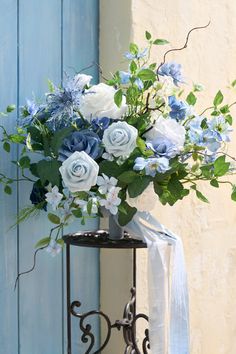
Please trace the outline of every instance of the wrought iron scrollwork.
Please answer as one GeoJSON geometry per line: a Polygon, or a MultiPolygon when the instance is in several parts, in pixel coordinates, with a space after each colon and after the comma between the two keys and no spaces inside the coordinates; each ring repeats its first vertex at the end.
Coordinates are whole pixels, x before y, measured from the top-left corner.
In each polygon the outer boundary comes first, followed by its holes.
{"type": "Polygon", "coordinates": [[[81,319],[79,325],[82,332],[81,340],[84,344],[90,342],[89,346],[85,353],[86,354],[96,354],[101,353],[101,352],[107,345],[110,339],[111,335],[111,330],[112,326],[109,317],[101,311],[90,311],[82,314],[77,312],[75,309],[81,306],[81,303],[78,301],[74,301],[71,305],[70,310],[71,314],[76,317],[81,319]],[[87,319],[92,316],[98,316],[102,317],[105,321],[107,325],[107,333],[106,337],[104,341],[100,346],[98,350],[94,351],[95,340],[95,336],[92,332],[92,326],[89,324],[85,323],[87,319]]]}
{"type": "Polygon", "coordinates": [[[136,325],[138,320],[143,319],[148,322],[148,316],[141,313],[136,315],[135,311],[136,301],[136,292],[135,288],[131,288],[131,299],[126,305],[124,311],[122,320],[117,320],[113,325],[109,318],[106,314],[101,311],[91,311],[81,314],[75,309],[80,308],[81,304],[78,300],[71,303],[70,310],[71,314],[76,317],[80,319],[79,325],[82,332],[81,339],[82,343],[89,343],[89,346],[85,353],[86,354],[96,354],[101,353],[104,348],[108,345],[111,335],[111,331],[114,327],[119,330],[123,329],[123,335],[126,345],[124,354],[148,354],[148,350],[150,349],[149,338],[149,332],[147,328],[144,333],[144,338],[142,342],[142,350],[139,349],[136,337],[136,325]],[[95,340],[95,336],[92,331],[92,326],[86,322],[90,316],[99,316],[105,320],[107,327],[107,333],[105,338],[103,342],[98,349],[94,352],[95,340]]]}

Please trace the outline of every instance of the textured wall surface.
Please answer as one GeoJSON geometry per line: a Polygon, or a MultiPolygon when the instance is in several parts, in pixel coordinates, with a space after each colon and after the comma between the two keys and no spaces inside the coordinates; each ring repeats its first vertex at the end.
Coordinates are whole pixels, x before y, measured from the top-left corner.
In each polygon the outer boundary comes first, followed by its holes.
{"type": "MultiPolygon", "coordinates": [[[[210,199],[210,204],[205,204],[190,196],[173,207],[158,206],[154,213],[162,223],[180,235],[184,243],[188,272],[190,295],[191,335],[191,354],[232,354],[236,353],[236,250],[236,204],[230,200],[230,191],[227,185],[218,190],[211,188],[207,185],[202,185],[201,190],[210,199]]],[[[236,76],[236,50],[235,46],[236,26],[236,2],[232,0],[175,0],[166,0],[162,2],[151,0],[145,0],[121,1],[119,12],[114,11],[117,2],[102,0],[101,19],[104,19],[104,10],[106,6],[106,17],[110,16],[109,22],[103,21],[101,29],[101,64],[110,70],[120,61],[113,58],[120,54],[130,37],[136,42],[145,45],[144,38],[145,29],[149,30],[156,37],[169,39],[171,45],[165,48],[181,46],[184,42],[186,34],[190,28],[205,24],[211,19],[211,26],[205,30],[193,33],[188,48],[184,51],[169,56],[169,58],[182,63],[187,84],[186,89],[191,88],[192,82],[202,83],[206,87],[206,91],[199,96],[199,111],[210,104],[216,92],[220,87],[229,101],[234,101],[235,97],[227,91],[226,87],[236,76]],[[106,36],[108,32],[115,35],[109,40],[117,45],[113,52],[109,50],[110,43],[106,36]],[[130,16],[130,24],[126,17],[128,12],[130,16]]],[[[138,278],[139,308],[147,312],[146,271],[146,251],[139,251],[138,278]]],[[[106,278],[102,276],[102,303],[109,307],[109,298],[104,295],[108,291],[106,278]]],[[[127,275],[120,276],[119,290],[127,288],[127,275]]],[[[162,58],[164,48],[157,48],[153,59],[158,60],[162,58]]],[[[228,151],[235,154],[236,148],[236,132],[228,151]]],[[[112,256],[105,259],[107,269],[112,262],[112,256]]],[[[120,349],[116,347],[110,354],[120,354],[120,349]]]]}

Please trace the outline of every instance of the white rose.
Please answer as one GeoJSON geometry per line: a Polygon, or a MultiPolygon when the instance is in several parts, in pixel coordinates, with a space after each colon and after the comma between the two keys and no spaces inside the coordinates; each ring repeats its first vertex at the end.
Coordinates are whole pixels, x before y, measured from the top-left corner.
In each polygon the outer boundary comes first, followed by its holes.
{"type": "Polygon", "coordinates": [[[154,188],[153,183],[150,183],[143,193],[135,198],[131,198],[127,192],[126,196],[126,200],[128,204],[132,207],[138,208],[136,209],[139,211],[150,211],[154,209],[159,199],[155,192],[154,193],[154,188]]]}
{"type": "Polygon", "coordinates": [[[80,111],[83,116],[90,122],[94,118],[100,118],[107,117],[113,119],[119,119],[125,114],[127,110],[127,106],[125,102],[125,98],[124,96],[120,108],[116,105],[114,101],[114,97],[116,90],[111,86],[107,85],[103,83],[93,86],[84,92],[86,93],[81,97],[80,104],[80,111]]]}
{"type": "Polygon", "coordinates": [[[70,157],[65,160],[59,170],[62,176],[65,186],[72,192],[85,191],[89,191],[91,187],[96,184],[99,168],[98,164],[85,152],[83,151],[80,152],[76,151],[70,157]]]}
{"type": "Polygon", "coordinates": [[[119,122],[121,121],[112,123],[104,132],[103,139],[102,140],[106,150],[108,153],[113,155],[116,157],[128,157],[137,145],[136,140],[137,140],[138,132],[136,128],[132,126],[125,122],[119,122]]]}
{"type": "Polygon", "coordinates": [[[73,78],[75,84],[79,87],[78,88],[82,90],[86,85],[89,85],[92,78],[92,76],[84,74],[77,74],[76,76],[75,74],[74,80],[73,78]]]}
{"type": "Polygon", "coordinates": [[[186,132],[185,128],[173,119],[169,118],[163,118],[161,115],[156,121],[152,129],[149,131],[144,135],[147,141],[156,142],[166,140],[174,146],[175,146],[176,151],[179,152],[183,149],[185,141],[185,136],[186,132]]]}

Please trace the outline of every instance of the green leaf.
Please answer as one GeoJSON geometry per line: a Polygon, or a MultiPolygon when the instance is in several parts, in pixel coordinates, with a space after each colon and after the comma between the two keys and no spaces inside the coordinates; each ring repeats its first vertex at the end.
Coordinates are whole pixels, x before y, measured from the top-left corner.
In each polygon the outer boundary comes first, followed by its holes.
{"type": "Polygon", "coordinates": [[[56,160],[49,160],[51,161],[44,160],[40,160],[37,164],[37,173],[43,185],[47,182],[51,183],[53,187],[54,186],[56,185],[59,186],[60,184],[60,175],[59,168],[61,165],[61,163],[56,160]]]}
{"type": "Polygon", "coordinates": [[[225,106],[224,104],[224,106],[220,108],[220,112],[223,114],[225,114],[229,112],[229,107],[227,103],[225,106]]]}
{"type": "Polygon", "coordinates": [[[92,199],[88,201],[87,206],[87,211],[90,216],[92,212],[93,200],[92,199]]]}
{"type": "Polygon", "coordinates": [[[10,113],[15,110],[16,107],[13,103],[12,105],[8,105],[6,109],[7,113],[10,113]]]}
{"type": "Polygon", "coordinates": [[[51,238],[50,237],[46,237],[41,239],[36,243],[35,248],[39,248],[47,246],[50,242],[51,238]]]}
{"type": "Polygon", "coordinates": [[[120,107],[121,107],[122,100],[123,96],[122,90],[120,89],[117,91],[116,92],[114,96],[114,100],[117,106],[120,107]]]}
{"type": "Polygon", "coordinates": [[[146,146],[145,142],[142,138],[138,137],[136,141],[137,143],[137,145],[141,152],[145,152],[146,148],[146,146]]]}
{"type": "Polygon", "coordinates": [[[235,87],[236,85],[236,80],[234,80],[231,84],[232,87],[235,87]]]}
{"type": "Polygon", "coordinates": [[[123,171],[123,165],[119,166],[115,161],[107,161],[105,160],[101,162],[99,168],[99,174],[103,173],[109,177],[111,177],[112,176],[117,178],[123,171]]]}
{"type": "Polygon", "coordinates": [[[118,221],[121,226],[125,226],[128,222],[132,220],[133,217],[137,211],[137,209],[133,207],[129,206],[130,205],[126,202],[124,201],[120,204],[119,208],[118,219],[118,221]],[[125,213],[124,211],[125,209],[125,213]]]}
{"type": "Polygon", "coordinates": [[[197,99],[193,92],[190,92],[187,97],[186,100],[188,104],[194,106],[196,103],[197,99]]]}
{"type": "Polygon", "coordinates": [[[150,81],[154,82],[156,79],[156,75],[152,70],[148,69],[143,69],[138,73],[138,77],[143,81],[150,81]]]}
{"type": "Polygon", "coordinates": [[[157,39],[152,43],[155,45],[164,45],[169,44],[169,41],[168,41],[164,39],[157,39]]]}
{"type": "Polygon", "coordinates": [[[23,156],[19,161],[19,163],[20,167],[24,169],[25,168],[30,168],[30,158],[27,156],[23,156]]]}
{"type": "Polygon", "coordinates": [[[59,244],[62,248],[64,245],[64,241],[61,237],[61,239],[59,239],[56,241],[58,245],[59,244]]]}
{"type": "Polygon", "coordinates": [[[222,92],[219,90],[216,95],[213,102],[214,106],[216,107],[222,103],[224,97],[223,96],[222,92]]]}
{"type": "Polygon", "coordinates": [[[196,190],[196,195],[198,199],[206,203],[209,203],[208,199],[198,190],[196,190]]]}
{"type": "Polygon", "coordinates": [[[137,65],[135,61],[133,61],[135,60],[131,61],[130,66],[130,70],[133,75],[135,73],[137,69],[137,65]]]}
{"type": "Polygon", "coordinates": [[[20,144],[24,144],[25,142],[25,137],[17,134],[13,134],[9,136],[9,140],[14,143],[20,144]]]}
{"type": "Polygon", "coordinates": [[[130,43],[129,49],[130,53],[136,55],[137,54],[139,50],[137,45],[134,43],[130,43]]]}
{"type": "Polygon", "coordinates": [[[50,93],[53,93],[54,91],[54,85],[52,81],[48,79],[47,82],[48,88],[50,93]]]}
{"type": "Polygon", "coordinates": [[[64,139],[70,135],[73,131],[74,130],[73,127],[67,127],[60,130],[55,133],[51,140],[51,147],[53,152],[57,157],[58,155],[58,151],[61,146],[64,139]]]}
{"type": "Polygon", "coordinates": [[[225,118],[226,122],[228,122],[231,126],[233,123],[233,119],[231,115],[229,114],[225,116],[225,118]]]}
{"type": "Polygon", "coordinates": [[[236,185],[234,185],[232,190],[231,199],[236,202],[236,185]]]}
{"type": "Polygon", "coordinates": [[[6,141],[3,143],[3,149],[7,152],[9,153],[11,148],[10,144],[6,141]]]}
{"type": "Polygon", "coordinates": [[[202,170],[202,175],[207,178],[210,179],[214,176],[213,175],[212,165],[207,165],[200,167],[201,172],[202,170]]]}
{"type": "Polygon", "coordinates": [[[176,200],[181,199],[182,195],[183,187],[182,183],[180,182],[176,174],[172,174],[167,186],[168,190],[176,200]]]}
{"type": "Polygon", "coordinates": [[[50,213],[48,213],[48,218],[50,221],[51,222],[54,224],[59,225],[60,223],[60,219],[57,215],[50,213]]]}
{"type": "Polygon", "coordinates": [[[216,177],[220,177],[224,175],[228,172],[230,165],[230,163],[229,162],[225,162],[225,156],[221,156],[217,158],[214,163],[214,174],[216,177]]]}
{"type": "Polygon", "coordinates": [[[13,194],[12,193],[12,189],[9,185],[5,185],[4,190],[5,193],[9,195],[13,194]]]}
{"type": "Polygon", "coordinates": [[[122,182],[126,183],[127,184],[132,183],[138,176],[136,172],[132,171],[126,171],[122,173],[122,174],[118,176],[118,179],[122,182]]]}
{"type": "Polygon", "coordinates": [[[210,182],[211,186],[216,187],[214,188],[219,188],[219,183],[216,179],[212,179],[210,182]]]}
{"type": "Polygon", "coordinates": [[[131,198],[134,198],[141,194],[148,186],[152,179],[150,176],[141,176],[137,178],[134,181],[128,185],[128,189],[129,195],[131,198]]]}
{"type": "Polygon", "coordinates": [[[147,31],[145,31],[145,36],[147,40],[150,40],[151,38],[151,34],[147,31]]]}
{"type": "Polygon", "coordinates": [[[77,210],[72,210],[72,214],[77,218],[81,218],[82,217],[82,213],[81,209],[75,209],[77,210]]]}

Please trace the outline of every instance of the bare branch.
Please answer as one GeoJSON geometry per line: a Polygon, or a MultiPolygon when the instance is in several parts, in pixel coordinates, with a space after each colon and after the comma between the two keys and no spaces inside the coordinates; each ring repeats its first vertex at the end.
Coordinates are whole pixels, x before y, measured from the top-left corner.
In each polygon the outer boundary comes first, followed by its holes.
{"type": "Polygon", "coordinates": [[[183,46],[179,48],[174,48],[167,51],[164,55],[163,60],[159,66],[157,70],[157,74],[162,65],[165,64],[167,55],[172,52],[179,51],[186,49],[188,45],[190,35],[193,31],[207,28],[210,24],[210,20],[207,25],[203,26],[195,27],[190,30],[187,35],[186,38],[185,42],[183,46]]]}

